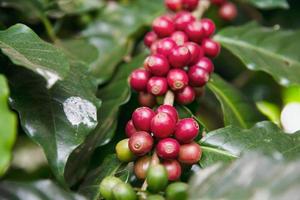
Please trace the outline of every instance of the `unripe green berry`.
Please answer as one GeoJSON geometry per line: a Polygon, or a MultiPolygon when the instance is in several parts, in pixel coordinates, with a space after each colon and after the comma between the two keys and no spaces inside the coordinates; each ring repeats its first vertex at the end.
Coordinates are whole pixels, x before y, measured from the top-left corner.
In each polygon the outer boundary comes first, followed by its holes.
{"type": "Polygon", "coordinates": [[[188,185],[186,183],[180,182],[174,182],[176,183],[172,183],[167,187],[166,192],[166,196],[167,200],[184,200],[188,199],[188,195],[187,191],[188,189],[188,185]]]}
{"type": "Polygon", "coordinates": [[[151,166],[148,171],[147,174],[147,179],[148,188],[147,188],[149,191],[154,193],[163,190],[167,186],[168,182],[168,174],[166,169],[163,165],[159,164],[153,166],[151,166]]]}
{"type": "Polygon", "coordinates": [[[113,200],[113,198],[112,189],[118,184],[123,182],[118,178],[111,176],[107,176],[109,177],[104,178],[100,184],[100,188],[99,188],[101,196],[107,200],[113,200]]]}
{"type": "Polygon", "coordinates": [[[149,195],[147,198],[147,200],[165,200],[165,198],[163,196],[159,195],[149,195]]]}
{"type": "Polygon", "coordinates": [[[126,183],[119,183],[114,187],[112,191],[114,199],[115,200],[137,200],[137,196],[135,192],[131,186],[130,184],[126,183]]]}
{"type": "Polygon", "coordinates": [[[124,139],[120,141],[119,141],[116,146],[115,148],[118,159],[123,162],[129,162],[133,160],[134,160],[135,156],[134,155],[130,150],[128,144],[129,139],[124,139]]]}

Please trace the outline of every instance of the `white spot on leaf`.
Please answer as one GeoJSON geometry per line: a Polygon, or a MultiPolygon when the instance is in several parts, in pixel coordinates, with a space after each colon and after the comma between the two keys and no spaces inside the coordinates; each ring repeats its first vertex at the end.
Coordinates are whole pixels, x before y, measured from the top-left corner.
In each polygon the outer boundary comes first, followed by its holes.
{"type": "Polygon", "coordinates": [[[46,78],[47,84],[47,88],[51,88],[58,80],[61,80],[61,77],[58,75],[50,71],[39,68],[36,69],[38,73],[42,76],[46,78]]]}
{"type": "Polygon", "coordinates": [[[281,122],[284,129],[287,133],[293,133],[299,130],[300,130],[300,103],[288,103],[283,109],[281,113],[281,122]]]}
{"type": "Polygon", "coordinates": [[[250,64],[247,64],[247,66],[250,70],[254,70],[256,68],[256,64],[252,63],[248,63],[250,64]]]}

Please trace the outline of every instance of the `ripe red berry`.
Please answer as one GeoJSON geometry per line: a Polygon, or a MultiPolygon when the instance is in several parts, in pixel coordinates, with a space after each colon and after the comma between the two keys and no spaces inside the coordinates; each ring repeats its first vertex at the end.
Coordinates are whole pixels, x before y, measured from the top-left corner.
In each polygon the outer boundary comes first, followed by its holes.
{"type": "Polygon", "coordinates": [[[149,74],[151,73],[144,69],[137,69],[133,71],[130,76],[130,85],[134,90],[139,91],[145,91],[147,86],[148,80],[149,80],[151,75],[149,74]]]}
{"type": "Polygon", "coordinates": [[[172,11],[176,12],[177,11],[181,10],[182,8],[182,0],[165,0],[165,6],[172,11]]]}
{"type": "Polygon", "coordinates": [[[203,57],[199,59],[195,65],[203,69],[210,74],[211,73],[214,71],[214,65],[211,60],[212,59],[210,59],[206,57],[203,57]]]}
{"type": "Polygon", "coordinates": [[[135,162],[134,166],[134,170],[135,174],[136,175],[138,179],[145,179],[147,174],[147,172],[151,162],[151,157],[149,156],[144,156],[140,158],[135,162]]]}
{"type": "Polygon", "coordinates": [[[169,36],[173,33],[175,29],[173,21],[171,21],[168,17],[164,16],[162,16],[155,19],[152,25],[152,27],[155,33],[160,37],[165,37],[169,36]]]}
{"type": "Polygon", "coordinates": [[[144,155],[150,151],[152,151],[151,150],[153,146],[153,140],[152,136],[148,133],[144,131],[139,131],[132,135],[129,139],[129,147],[132,153],[133,153],[138,156],[140,156],[144,155]]]}
{"type": "Polygon", "coordinates": [[[177,13],[174,18],[174,22],[176,30],[185,31],[187,25],[191,22],[195,21],[196,19],[190,12],[184,11],[180,11],[182,12],[177,13]]]}
{"type": "Polygon", "coordinates": [[[151,108],[155,106],[156,104],[156,97],[153,95],[149,93],[145,92],[139,92],[138,99],[140,105],[142,106],[151,107],[151,108]]]}
{"type": "Polygon", "coordinates": [[[234,20],[237,16],[237,9],[235,5],[236,4],[234,4],[230,2],[228,2],[224,3],[220,8],[219,11],[219,15],[223,20],[230,21],[234,20]]]}
{"type": "Polygon", "coordinates": [[[185,31],[191,41],[198,43],[201,43],[202,39],[204,38],[205,34],[204,30],[200,21],[195,21],[191,22],[186,26],[185,31]]]}
{"type": "Polygon", "coordinates": [[[177,68],[181,68],[185,66],[189,63],[191,56],[191,55],[187,47],[183,46],[178,46],[174,48],[173,48],[168,58],[169,62],[170,63],[172,67],[177,68]]]}
{"type": "Polygon", "coordinates": [[[153,54],[156,54],[157,53],[158,43],[160,40],[156,40],[158,41],[153,42],[150,48],[150,52],[153,54]]]}
{"type": "Polygon", "coordinates": [[[158,54],[154,54],[156,55],[151,55],[147,57],[144,63],[144,67],[149,71],[155,76],[163,76],[167,74],[169,70],[170,66],[169,65],[168,59],[162,55],[158,54]]]}
{"type": "Polygon", "coordinates": [[[181,143],[189,143],[194,140],[197,136],[199,131],[199,126],[197,122],[192,118],[187,118],[180,120],[176,125],[175,132],[174,134],[176,139],[181,143]]]}
{"type": "Polygon", "coordinates": [[[213,35],[214,33],[216,28],[214,23],[211,19],[205,18],[203,19],[201,19],[202,27],[203,28],[205,37],[209,37],[213,35]]]}
{"type": "Polygon", "coordinates": [[[194,101],[195,97],[195,93],[194,89],[190,86],[189,85],[187,86],[181,90],[176,92],[175,94],[175,98],[176,102],[178,102],[180,104],[186,105],[192,103],[194,101]]]}
{"type": "Polygon", "coordinates": [[[202,154],[202,151],[200,145],[194,142],[188,144],[184,144],[180,146],[180,150],[178,159],[181,163],[188,164],[193,164],[197,163],[200,159],[202,154]]]}
{"type": "Polygon", "coordinates": [[[171,35],[171,39],[176,42],[176,44],[180,46],[184,44],[184,43],[188,41],[188,36],[182,31],[176,31],[171,35]]]}
{"type": "Polygon", "coordinates": [[[137,132],[137,131],[133,124],[132,120],[129,120],[126,125],[125,130],[127,137],[131,137],[133,134],[137,132]]]}
{"type": "Polygon", "coordinates": [[[158,156],[163,159],[173,159],[177,158],[177,157],[179,153],[180,145],[175,139],[171,138],[166,138],[159,141],[156,147],[156,151],[158,156]]]}
{"type": "Polygon", "coordinates": [[[153,118],[151,122],[151,131],[155,137],[160,138],[164,138],[168,137],[172,134],[173,134],[176,123],[172,116],[167,113],[161,112],[159,113],[157,113],[153,118]]]}
{"type": "Polygon", "coordinates": [[[148,131],[150,130],[150,126],[152,118],[155,116],[155,112],[151,109],[147,107],[140,107],[135,110],[132,115],[132,121],[134,126],[137,130],[144,131],[148,131]]]}
{"type": "Polygon", "coordinates": [[[167,57],[170,53],[173,48],[177,46],[175,41],[173,39],[169,38],[165,38],[158,41],[157,46],[157,53],[161,54],[167,57]]]}
{"type": "Polygon", "coordinates": [[[147,91],[152,94],[156,96],[160,96],[165,94],[167,92],[168,88],[168,86],[166,78],[162,77],[156,77],[154,76],[149,79],[147,86],[147,91]]]}
{"type": "Polygon", "coordinates": [[[226,2],[228,0],[211,0],[211,3],[215,5],[220,6],[226,2]]]}
{"type": "Polygon", "coordinates": [[[207,38],[202,41],[202,47],[205,53],[205,55],[210,56],[208,57],[214,58],[218,56],[220,52],[220,50],[221,48],[219,43],[209,38],[207,38]]]}
{"type": "Polygon", "coordinates": [[[172,69],[168,72],[167,79],[168,84],[173,91],[174,89],[174,91],[183,89],[186,85],[188,85],[189,80],[188,77],[187,73],[184,70],[180,69],[172,69]]]}
{"type": "Polygon", "coordinates": [[[182,3],[183,9],[190,11],[192,11],[196,9],[198,5],[199,1],[200,0],[182,0],[182,3]]]}
{"type": "Polygon", "coordinates": [[[199,87],[203,86],[208,82],[209,78],[209,74],[205,69],[201,68],[196,65],[190,67],[188,71],[188,76],[190,85],[197,87],[199,87]]]}
{"type": "Polygon", "coordinates": [[[153,31],[151,31],[147,33],[144,38],[144,43],[147,47],[151,47],[151,46],[157,39],[158,38],[155,32],[153,31]]]}
{"type": "Polygon", "coordinates": [[[162,105],[158,107],[156,111],[158,112],[156,113],[162,112],[167,113],[171,116],[172,116],[175,121],[176,122],[177,122],[179,117],[176,108],[170,105],[168,105],[164,104],[166,105],[162,105]]]}
{"type": "Polygon", "coordinates": [[[204,52],[202,48],[197,44],[193,42],[187,42],[183,45],[186,46],[188,48],[191,55],[191,56],[189,64],[190,65],[196,64],[197,61],[204,56],[204,52]]]}
{"type": "Polygon", "coordinates": [[[182,171],[180,163],[176,160],[166,160],[162,162],[162,163],[166,169],[168,173],[168,180],[171,181],[175,181],[179,179],[181,175],[182,171]]]}

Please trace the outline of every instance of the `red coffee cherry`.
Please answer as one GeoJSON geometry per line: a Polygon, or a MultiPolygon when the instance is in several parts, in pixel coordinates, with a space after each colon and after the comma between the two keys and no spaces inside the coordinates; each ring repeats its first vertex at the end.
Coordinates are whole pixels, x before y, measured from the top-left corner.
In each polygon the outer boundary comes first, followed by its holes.
{"type": "Polygon", "coordinates": [[[176,14],[174,18],[174,22],[176,30],[185,31],[186,28],[188,24],[196,20],[196,18],[189,12],[185,11],[181,11],[176,14]]]}
{"type": "Polygon", "coordinates": [[[144,38],[144,43],[147,47],[151,47],[151,46],[157,39],[158,38],[155,32],[153,31],[151,31],[147,33],[144,38]]]}
{"type": "Polygon", "coordinates": [[[149,70],[154,76],[163,76],[167,74],[169,70],[170,67],[167,58],[162,55],[158,54],[154,54],[156,55],[151,55],[147,57],[144,63],[144,65],[145,69],[149,70]]]}
{"type": "Polygon", "coordinates": [[[211,37],[214,33],[216,28],[214,23],[211,19],[205,18],[203,19],[201,19],[202,27],[203,28],[205,37],[211,37]]]}
{"type": "Polygon", "coordinates": [[[134,90],[139,91],[145,91],[147,86],[147,84],[149,80],[151,75],[149,74],[151,73],[144,69],[136,69],[131,73],[129,83],[130,81],[130,85],[134,90]]]}
{"type": "Polygon", "coordinates": [[[134,167],[134,171],[137,178],[140,179],[144,180],[146,178],[147,172],[151,162],[151,157],[149,156],[144,156],[140,158],[135,162],[134,167]]]}
{"type": "Polygon", "coordinates": [[[176,12],[177,11],[181,10],[182,8],[182,0],[165,0],[165,6],[172,11],[176,12]]]}
{"type": "Polygon", "coordinates": [[[175,139],[171,138],[166,138],[159,141],[156,147],[156,151],[158,156],[163,159],[173,159],[177,158],[177,157],[179,153],[180,145],[175,139]]]}
{"type": "Polygon", "coordinates": [[[189,143],[194,140],[197,136],[199,131],[199,126],[197,122],[192,118],[187,118],[183,119],[178,122],[177,122],[174,135],[177,140],[181,143],[189,143]]]}
{"type": "Polygon", "coordinates": [[[174,48],[173,48],[168,58],[169,62],[170,63],[172,67],[177,68],[181,68],[187,65],[188,65],[189,61],[190,61],[191,55],[187,47],[183,46],[178,46],[174,48]]]}
{"type": "Polygon", "coordinates": [[[173,21],[169,19],[169,18],[165,16],[162,16],[155,19],[152,25],[152,27],[154,31],[160,38],[169,36],[173,33],[175,29],[173,21]]]}
{"type": "Polygon", "coordinates": [[[174,131],[176,123],[172,116],[167,113],[159,112],[161,113],[157,113],[153,118],[151,122],[151,131],[155,137],[160,138],[165,138],[170,136],[174,131]]]}
{"type": "Polygon", "coordinates": [[[157,111],[157,113],[161,112],[168,113],[172,118],[173,116],[174,121],[177,122],[179,117],[176,108],[170,105],[162,105],[158,107],[156,111],[157,111]]]}
{"type": "Polygon", "coordinates": [[[192,11],[196,9],[198,5],[199,1],[200,0],[182,0],[182,3],[183,9],[190,11],[192,11]]]}
{"type": "Polygon", "coordinates": [[[134,155],[140,156],[144,155],[149,152],[150,152],[153,146],[153,140],[152,136],[148,133],[144,131],[140,131],[135,133],[129,138],[129,147],[132,153],[136,154],[134,155]]]}
{"type": "Polygon", "coordinates": [[[152,118],[155,116],[155,112],[151,109],[147,107],[140,107],[135,110],[132,115],[132,121],[134,126],[137,130],[144,131],[148,131],[150,130],[150,126],[152,118]]]}
{"type": "Polygon", "coordinates": [[[199,59],[195,65],[203,69],[210,74],[211,73],[214,71],[214,65],[211,60],[212,59],[210,59],[206,57],[203,57],[199,59]]]}
{"type": "Polygon", "coordinates": [[[194,142],[187,144],[185,144],[181,145],[180,148],[179,156],[178,158],[179,162],[186,164],[190,164],[189,165],[197,163],[200,159],[202,154],[202,151],[200,145],[194,142]]]}
{"type": "Polygon", "coordinates": [[[203,30],[202,23],[199,21],[194,21],[192,22],[191,22],[186,26],[185,31],[191,41],[198,43],[202,43],[201,42],[205,35],[204,28],[203,30]]]}
{"type": "Polygon", "coordinates": [[[133,134],[137,132],[137,131],[133,124],[132,120],[129,120],[126,125],[125,130],[127,137],[131,137],[133,134]]]}
{"type": "Polygon", "coordinates": [[[156,54],[157,52],[158,46],[158,42],[161,40],[155,40],[157,41],[153,42],[150,48],[151,55],[152,54],[156,54]]]}
{"type": "Polygon", "coordinates": [[[178,46],[182,46],[184,43],[188,41],[188,36],[182,31],[176,31],[171,35],[171,39],[176,42],[176,43],[178,46]]]}
{"type": "Polygon", "coordinates": [[[147,85],[147,89],[148,93],[150,93],[156,96],[160,96],[165,94],[167,92],[168,88],[168,86],[166,78],[162,77],[155,77],[155,76],[150,78],[147,85]]]}
{"type": "Polygon", "coordinates": [[[194,89],[190,86],[187,86],[181,90],[176,92],[175,94],[175,98],[176,102],[178,102],[180,104],[186,105],[192,103],[194,101],[195,97],[195,93],[194,89]]]}
{"type": "Polygon", "coordinates": [[[218,56],[220,52],[220,50],[221,48],[219,43],[209,38],[207,38],[202,41],[202,47],[205,53],[205,55],[210,56],[208,57],[214,58],[218,56]]]}
{"type": "Polygon", "coordinates": [[[191,55],[191,56],[190,60],[189,65],[193,65],[196,64],[197,61],[204,56],[204,50],[197,44],[193,42],[187,42],[183,45],[186,46],[188,48],[191,55]]]}
{"type": "Polygon", "coordinates": [[[156,97],[153,95],[149,93],[145,92],[139,92],[138,99],[139,104],[142,106],[149,107],[151,108],[155,106],[156,104],[156,97]]]}
{"type": "Polygon", "coordinates": [[[168,84],[173,91],[174,89],[174,91],[183,89],[186,85],[188,85],[189,80],[188,77],[187,73],[183,70],[181,69],[171,69],[168,74],[167,76],[167,80],[168,84]]]}
{"type": "Polygon", "coordinates": [[[161,163],[163,164],[166,169],[168,173],[168,180],[171,181],[175,181],[179,179],[181,175],[182,171],[180,163],[176,160],[166,160],[161,163]]]}
{"type": "Polygon", "coordinates": [[[164,38],[159,41],[158,40],[157,47],[157,53],[161,54],[167,57],[170,53],[173,48],[177,46],[175,41],[172,39],[168,37],[169,38],[164,38]]]}
{"type": "Polygon", "coordinates": [[[228,0],[210,0],[212,4],[219,6],[220,6],[226,2],[228,0]]]}
{"type": "Polygon", "coordinates": [[[230,2],[228,2],[224,3],[220,8],[219,11],[219,15],[223,20],[230,21],[234,20],[237,16],[238,13],[235,4],[234,4],[230,2]]]}
{"type": "Polygon", "coordinates": [[[190,67],[188,71],[188,76],[190,85],[197,87],[199,87],[203,86],[208,82],[209,78],[209,74],[205,69],[201,68],[196,65],[190,67]]]}

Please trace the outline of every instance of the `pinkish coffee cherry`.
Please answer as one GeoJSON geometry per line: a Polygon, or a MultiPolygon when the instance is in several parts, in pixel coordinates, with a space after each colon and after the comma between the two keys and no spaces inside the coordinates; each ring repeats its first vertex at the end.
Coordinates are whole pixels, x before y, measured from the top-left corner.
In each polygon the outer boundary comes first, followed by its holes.
{"type": "Polygon", "coordinates": [[[209,74],[205,69],[201,68],[196,65],[190,67],[188,71],[188,76],[190,85],[197,87],[199,87],[203,86],[208,82],[209,78],[209,74]]]}
{"type": "Polygon", "coordinates": [[[178,159],[180,163],[187,164],[191,165],[196,163],[199,162],[200,158],[201,158],[202,152],[200,145],[194,142],[187,144],[185,144],[181,145],[178,159]]]}
{"type": "Polygon", "coordinates": [[[205,36],[205,34],[204,30],[200,21],[194,21],[192,22],[191,22],[186,26],[185,31],[191,41],[195,42],[199,44],[200,44],[202,40],[205,36]]]}
{"type": "Polygon", "coordinates": [[[151,108],[155,106],[156,104],[156,97],[153,95],[149,93],[145,92],[139,92],[138,99],[138,103],[139,101],[140,106],[150,107],[151,108]]]}
{"type": "Polygon", "coordinates": [[[205,55],[210,56],[208,57],[214,58],[218,56],[220,52],[221,47],[219,43],[209,38],[207,38],[202,41],[202,47],[205,53],[205,55]]]}
{"type": "Polygon", "coordinates": [[[160,112],[161,113],[157,113],[152,119],[151,124],[151,131],[155,137],[160,138],[164,138],[168,137],[173,134],[176,123],[172,116],[166,113],[160,112]]]}
{"type": "Polygon", "coordinates": [[[228,2],[224,3],[220,8],[219,11],[219,15],[222,19],[226,21],[230,21],[234,20],[237,16],[238,12],[236,7],[235,4],[234,4],[230,2],[228,2]]]}
{"type": "Polygon", "coordinates": [[[169,64],[168,59],[162,55],[158,54],[154,54],[147,57],[144,63],[145,70],[146,68],[152,75],[157,76],[165,76],[168,72],[170,67],[169,64]]]}
{"type": "Polygon", "coordinates": [[[167,57],[170,54],[171,50],[177,46],[175,41],[172,39],[168,37],[169,38],[164,38],[160,40],[157,44],[157,53],[161,54],[167,57]]]}
{"type": "Polygon", "coordinates": [[[147,84],[150,78],[150,72],[144,69],[136,69],[131,73],[129,83],[130,81],[130,85],[134,90],[139,91],[145,91],[147,86],[147,84]]]}
{"type": "Polygon", "coordinates": [[[203,19],[201,19],[202,29],[203,27],[205,37],[211,37],[214,33],[216,28],[214,23],[211,19],[205,18],[203,19]]]}
{"type": "Polygon", "coordinates": [[[188,24],[196,20],[196,18],[189,12],[185,11],[181,11],[176,14],[174,18],[174,22],[176,30],[185,31],[186,28],[188,24]]]}
{"type": "Polygon", "coordinates": [[[199,126],[197,122],[192,118],[187,118],[183,119],[178,122],[177,122],[174,135],[177,140],[181,143],[189,143],[193,141],[197,136],[199,132],[199,126]]]}
{"type": "Polygon", "coordinates": [[[181,68],[187,65],[188,65],[189,61],[190,61],[191,55],[187,47],[183,46],[178,46],[174,48],[173,48],[168,58],[170,65],[175,68],[181,68]]]}
{"type": "Polygon", "coordinates": [[[195,93],[194,89],[190,86],[189,85],[183,88],[183,89],[176,92],[175,94],[175,98],[176,102],[180,104],[185,105],[189,104],[193,102],[195,98],[195,93]]]}
{"type": "Polygon", "coordinates": [[[169,36],[175,31],[175,27],[173,21],[171,21],[168,17],[164,16],[162,16],[155,19],[152,25],[152,27],[154,31],[160,38],[169,36]]]}
{"type": "Polygon", "coordinates": [[[176,108],[170,105],[165,105],[167,104],[163,105],[162,105],[158,107],[156,111],[157,113],[162,112],[167,113],[171,116],[172,116],[176,123],[178,120],[179,116],[177,111],[176,108]]]}
{"type": "Polygon", "coordinates": [[[214,65],[211,60],[212,59],[210,59],[206,57],[204,57],[200,58],[197,62],[196,64],[195,62],[195,66],[197,66],[203,69],[210,74],[214,71],[214,65]]]}
{"type": "Polygon", "coordinates": [[[187,42],[183,45],[186,46],[188,48],[191,55],[191,56],[190,60],[189,65],[192,65],[196,64],[197,61],[204,56],[204,51],[201,46],[200,46],[197,44],[193,42],[187,42]]]}
{"type": "Polygon", "coordinates": [[[148,133],[144,131],[139,131],[132,135],[129,139],[129,143],[128,145],[131,152],[138,156],[141,156],[146,154],[151,151],[151,150],[153,146],[153,140],[152,136],[148,133]]]}
{"type": "Polygon", "coordinates": [[[157,39],[158,38],[155,32],[153,31],[151,31],[147,33],[144,38],[144,44],[148,47],[150,48],[151,46],[157,39]]]}
{"type": "Polygon", "coordinates": [[[152,118],[155,116],[155,112],[151,109],[147,107],[140,107],[135,110],[132,115],[132,121],[134,126],[137,130],[144,131],[150,131],[150,127],[152,118]]]}
{"type": "Polygon", "coordinates": [[[155,76],[150,78],[147,85],[147,89],[148,93],[150,93],[156,96],[160,96],[165,94],[167,92],[168,88],[168,86],[166,78],[162,77],[157,77],[155,76]]]}
{"type": "Polygon", "coordinates": [[[133,124],[132,120],[129,120],[126,125],[125,129],[126,135],[127,137],[131,137],[133,134],[137,132],[137,131],[133,124]]]}
{"type": "Polygon", "coordinates": [[[168,173],[168,180],[171,181],[175,181],[179,179],[181,175],[182,171],[180,163],[176,160],[166,160],[161,163],[163,164],[166,169],[168,173]]]}
{"type": "Polygon", "coordinates": [[[153,42],[151,46],[150,45],[150,50],[151,54],[157,54],[158,42],[161,40],[156,40],[158,41],[153,42]]]}
{"type": "Polygon", "coordinates": [[[199,2],[199,0],[182,0],[182,3],[183,9],[190,11],[194,11],[197,7],[199,2]]]}
{"type": "Polygon", "coordinates": [[[158,156],[163,159],[176,159],[179,153],[180,145],[177,140],[176,140],[172,138],[167,138],[160,140],[156,146],[156,151],[158,156]]]}
{"type": "Polygon", "coordinates": [[[165,6],[170,10],[175,12],[181,10],[182,8],[182,0],[165,0],[165,6]]]}
{"type": "Polygon", "coordinates": [[[184,70],[180,69],[171,69],[168,74],[167,77],[167,81],[170,88],[174,91],[183,89],[186,85],[188,85],[189,80],[188,77],[187,73],[184,70]]]}
{"type": "Polygon", "coordinates": [[[176,31],[171,35],[171,39],[176,42],[176,43],[178,46],[182,46],[184,43],[188,41],[188,36],[182,31],[176,31]]]}

